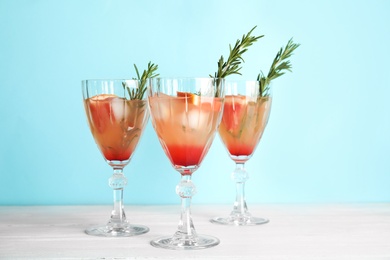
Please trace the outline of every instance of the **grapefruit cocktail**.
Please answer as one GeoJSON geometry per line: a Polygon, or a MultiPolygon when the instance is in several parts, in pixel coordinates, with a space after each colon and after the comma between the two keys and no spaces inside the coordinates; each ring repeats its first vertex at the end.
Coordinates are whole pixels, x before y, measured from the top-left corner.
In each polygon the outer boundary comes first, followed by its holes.
{"type": "Polygon", "coordinates": [[[123,169],[129,162],[139,142],[149,117],[146,98],[141,97],[145,94],[140,92],[142,88],[139,80],[82,80],[83,99],[87,120],[93,137],[99,149],[106,161],[113,169],[113,173],[109,180],[109,186],[113,189],[114,197],[114,208],[112,211],[110,219],[106,225],[88,228],[85,232],[90,235],[114,237],[139,235],[149,231],[148,227],[141,225],[135,225],[128,223],[124,210],[123,197],[123,190],[127,183],[127,179],[123,173],[123,169]],[[140,93],[136,98],[128,94],[132,91],[140,93]]]}
{"type": "Polygon", "coordinates": [[[209,149],[219,123],[223,104],[223,99],[218,97],[207,97],[185,92],[177,92],[176,95],[166,95],[162,93],[149,97],[150,110],[153,117],[153,125],[165,152],[173,166],[183,175],[190,175],[199,167],[204,157],[209,149]]]}
{"type": "Polygon", "coordinates": [[[156,78],[151,81],[148,93],[150,112],[153,126],[163,149],[175,170],[181,174],[181,180],[176,187],[176,193],[181,197],[182,203],[181,218],[175,235],[158,238],[150,242],[153,246],[162,248],[180,250],[208,248],[219,244],[219,239],[212,236],[197,234],[192,221],[190,210],[191,199],[195,192],[195,186],[191,180],[192,174],[198,169],[206,155],[213,141],[222,116],[224,96],[223,80],[218,81],[212,78],[156,78]]]}
{"type": "Polygon", "coordinates": [[[246,161],[251,157],[262,136],[268,121],[272,101],[271,97],[257,97],[253,98],[245,95],[226,95],[224,107],[224,111],[219,129],[219,134],[229,154],[234,161],[246,161]]]}
{"type": "Polygon", "coordinates": [[[249,176],[245,168],[245,162],[250,159],[260,141],[263,134],[269,118],[271,108],[272,100],[270,88],[266,95],[261,95],[259,91],[259,81],[230,80],[225,81],[226,92],[223,116],[218,131],[225,147],[230,157],[236,163],[236,168],[232,174],[232,178],[236,183],[236,198],[233,209],[228,217],[216,217],[210,221],[214,223],[229,225],[255,225],[267,223],[269,219],[254,217],[248,212],[244,194],[244,185],[249,176]]]}
{"type": "Polygon", "coordinates": [[[146,100],[128,100],[113,94],[99,94],[84,100],[91,132],[102,154],[109,164],[112,162],[119,162],[126,163],[131,157],[136,147],[142,133],[147,115],[146,100]]]}

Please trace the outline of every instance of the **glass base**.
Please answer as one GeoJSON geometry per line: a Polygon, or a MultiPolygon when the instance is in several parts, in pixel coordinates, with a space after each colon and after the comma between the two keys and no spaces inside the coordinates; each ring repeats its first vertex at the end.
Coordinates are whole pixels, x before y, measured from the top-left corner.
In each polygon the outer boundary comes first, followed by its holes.
{"type": "Polygon", "coordinates": [[[174,250],[193,250],[204,249],[216,246],[220,243],[219,239],[215,237],[206,235],[197,235],[195,239],[189,239],[175,238],[175,236],[168,236],[159,238],[150,242],[151,245],[155,247],[174,250]]]}
{"type": "Polygon", "coordinates": [[[231,216],[227,217],[217,217],[210,220],[211,223],[218,224],[226,225],[245,226],[249,226],[265,224],[269,222],[269,220],[265,218],[254,217],[250,216],[231,216]]]}
{"type": "Polygon", "coordinates": [[[145,226],[141,225],[130,225],[130,224],[123,227],[118,228],[114,228],[106,225],[106,226],[91,227],[91,228],[85,230],[85,233],[89,235],[107,237],[127,237],[140,235],[148,232],[149,228],[145,226]]]}

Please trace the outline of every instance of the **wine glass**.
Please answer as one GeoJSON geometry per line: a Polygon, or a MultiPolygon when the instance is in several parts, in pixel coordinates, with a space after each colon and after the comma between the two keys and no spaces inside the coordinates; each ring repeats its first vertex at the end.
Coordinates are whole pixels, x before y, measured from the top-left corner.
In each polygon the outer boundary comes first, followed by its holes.
{"type": "Polygon", "coordinates": [[[150,80],[150,86],[148,92],[149,105],[152,123],[163,149],[174,169],[181,174],[181,179],[176,188],[176,192],[181,198],[181,216],[177,230],[172,236],[161,237],[151,241],[151,245],[162,248],[178,250],[201,249],[212,247],[219,244],[219,239],[213,236],[197,234],[192,221],[190,206],[192,196],[196,193],[196,188],[191,179],[192,174],[197,170],[208,151],[216,134],[222,115],[224,90],[223,79],[205,78],[155,78],[150,80]]]}
{"type": "Polygon", "coordinates": [[[109,180],[109,186],[113,189],[114,201],[114,205],[109,222],[105,225],[89,228],[85,232],[90,235],[112,237],[123,237],[139,235],[148,232],[149,228],[145,226],[131,224],[127,221],[124,209],[123,198],[123,190],[127,183],[127,179],[123,172],[124,167],[128,164],[134,152],[147,123],[149,116],[145,94],[146,88],[142,86],[138,80],[84,80],[82,83],[82,89],[84,105],[90,129],[96,143],[106,162],[113,168],[113,173],[109,180]]]}
{"type": "Polygon", "coordinates": [[[245,168],[245,164],[252,156],[262,136],[268,121],[270,113],[272,101],[271,89],[270,84],[261,89],[258,81],[232,80],[226,80],[225,83],[226,92],[223,116],[218,131],[225,147],[230,157],[235,163],[236,167],[231,176],[236,185],[236,198],[232,212],[226,217],[217,217],[210,220],[213,223],[242,226],[243,225],[257,225],[269,222],[267,218],[254,217],[249,213],[245,199],[244,192],[245,183],[249,177],[248,173],[245,168]]]}

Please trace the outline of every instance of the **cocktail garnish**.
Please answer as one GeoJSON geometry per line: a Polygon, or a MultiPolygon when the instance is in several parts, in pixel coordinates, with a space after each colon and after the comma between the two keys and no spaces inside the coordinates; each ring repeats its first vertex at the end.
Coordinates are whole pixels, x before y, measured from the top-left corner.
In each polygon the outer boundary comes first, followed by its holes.
{"type": "Polygon", "coordinates": [[[224,78],[230,75],[235,74],[241,75],[240,71],[242,67],[241,66],[241,62],[245,62],[242,56],[248,49],[249,45],[250,46],[259,39],[265,35],[255,36],[250,35],[257,26],[254,26],[248,33],[243,35],[241,40],[237,40],[233,48],[229,45],[229,58],[225,61],[222,54],[218,62],[218,71],[214,73],[214,76],[210,74],[209,76],[217,79],[216,84],[216,96],[218,96],[220,86],[220,82],[221,78],[224,78]]]}
{"type": "Polygon", "coordinates": [[[244,62],[242,55],[247,51],[249,46],[250,46],[259,39],[265,35],[257,36],[251,36],[251,34],[256,27],[255,25],[248,33],[243,35],[241,40],[237,40],[235,45],[233,48],[229,45],[230,50],[228,59],[225,61],[223,56],[221,56],[218,62],[218,71],[214,73],[213,77],[210,73],[210,77],[221,78],[225,78],[225,77],[233,74],[237,74],[241,75],[240,71],[242,67],[240,66],[242,61],[244,62]]]}
{"type": "Polygon", "coordinates": [[[200,101],[200,95],[195,94],[187,92],[183,92],[177,91],[177,97],[185,97],[187,100],[187,102],[195,105],[199,105],[200,101]]]}
{"type": "Polygon", "coordinates": [[[285,71],[291,71],[292,66],[289,60],[285,60],[292,56],[294,50],[298,48],[301,44],[294,43],[292,37],[288,42],[286,46],[281,48],[274,59],[267,76],[265,76],[261,70],[256,79],[260,82],[260,96],[269,96],[269,83],[273,80],[285,74],[285,71]]]}
{"type": "Polygon", "coordinates": [[[133,80],[138,80],[139,82],[139,88],[135,89],[131,89],[128,87],[126,82],[121,83],[123,86],[127,91],[129,95],[129,99],[132,100],[137,99],[142,100],[145,92],[147,88],[146,86],[146,82],[148,78],[153,78],[158,76],[160,75],[155,73],[159,66],[154,64],[150,62],[149,61],[147,70],[144,70],[141,76],[140,77],[139,71],[136,65],[134,63],[134,67],[136,71],[137,77],[138,78],[133,78],[133,80]]]}

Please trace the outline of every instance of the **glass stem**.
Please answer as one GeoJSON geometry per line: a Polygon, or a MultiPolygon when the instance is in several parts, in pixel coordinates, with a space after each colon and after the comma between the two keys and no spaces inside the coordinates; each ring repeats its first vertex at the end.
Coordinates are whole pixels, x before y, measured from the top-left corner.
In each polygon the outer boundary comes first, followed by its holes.
{"type": "Polygon", "coordinates": [[[232,214],[233,215],[239,216],[244,215],[247,213],[247,205],[245,199],[245,183],[249,176],[246,170],[245,171],[245,167],[244,163],[236,163],[236,167],[234,172],[232,174],[232,178],[236,183],[236,198],[232,214]]]}
{"type": "Polygon", "coordinates": [[[196,192],[196,188],[191,179],[191,175],[182,175],[180,183],[176,187],[176,192],[181,198],[181,217],[179,222],[178,229],[175,236],[182,238],[180,239],[190,240],[197,235],[193,223],[191,215],[191,209],[190,211],[192,197],[196,192]]]}
{"type": "Polygon", "coordinates": [[[111,215],[110,222],[109,220],[108,226],[111,226],[113,228],[120,228],[124,227],[125,224],[127,224],[126,217],[124,210],[123,197],[123,190],[124,188],[127,184],[127,179],[124,175],[123,172],[123,168],[114,168],[114,172],[112,176],[110,177],[109,182],[109,186],[113,189],[113,193],[114,205],[111,215]]]}

